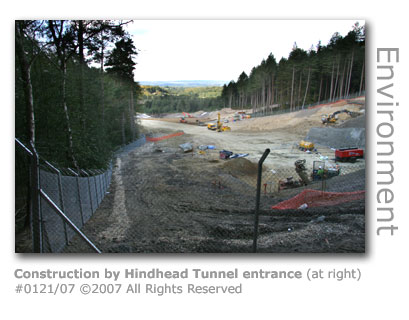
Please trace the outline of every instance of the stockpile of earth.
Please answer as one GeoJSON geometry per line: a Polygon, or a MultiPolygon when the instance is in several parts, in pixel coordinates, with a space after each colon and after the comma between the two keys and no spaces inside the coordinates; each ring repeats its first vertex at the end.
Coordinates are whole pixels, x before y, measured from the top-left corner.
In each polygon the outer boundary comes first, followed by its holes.
{"type": "Polygon", "coordinates": [[[221,166],[222,169],[227,172],[233,175],[247,175],[251,176],[253,175],[257,175],[258,168],[257,164],[252,162],[247,159],[243,158],[235,158],[237,159],[226,160],[221,166]]]}

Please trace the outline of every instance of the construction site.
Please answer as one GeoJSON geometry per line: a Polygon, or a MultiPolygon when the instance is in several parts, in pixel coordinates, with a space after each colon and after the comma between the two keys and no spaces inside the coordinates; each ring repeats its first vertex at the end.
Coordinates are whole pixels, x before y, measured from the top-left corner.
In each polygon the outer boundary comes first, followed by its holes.
{"type": "MultiPolygon", "coordinates": [[[[252,252],[256,198],[258,162],[266,148],[271,150],[262,167],[257,247],[259,253],[365,252],[365,97],[359,97],[289,113],[253,118],[250,110],[222,109],[212,113],[199,112],[195,114],[168,114],[159,119],[140,114],[138,121],[146,137],[146,143],[119,156],[114,165],[111,186],[97,211],[84,227],[84,231],[103,252],[162,253],[243,253],[252,252]]],[[[74,238],[66,248],[65,252],[88,252],[80,238],[74,238]]]]}

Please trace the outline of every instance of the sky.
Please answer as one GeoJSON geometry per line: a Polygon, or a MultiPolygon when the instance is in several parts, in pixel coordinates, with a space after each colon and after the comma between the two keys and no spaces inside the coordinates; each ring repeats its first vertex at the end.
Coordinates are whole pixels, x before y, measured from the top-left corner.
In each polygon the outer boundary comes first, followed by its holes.
{"type": "Polygon", "coordinates": [[[135,81],[201,80],[236,81],[242,70],[249,75],[252,68],[257,65],[271,53],[275,56],[277,63],[283,57],[287,58],[295,42],[298,47],[308,51],[312,46],[316,47],[317,43],[321,40],[322,44],[326,45],[334,33],[339,32],[343,37],[351,30],[356,21],[363,25],[366,21],[360,20],[136,20],[128,26],[128,32],[133,36],[134,44],[139,51],[136,58],[135,81]]]}

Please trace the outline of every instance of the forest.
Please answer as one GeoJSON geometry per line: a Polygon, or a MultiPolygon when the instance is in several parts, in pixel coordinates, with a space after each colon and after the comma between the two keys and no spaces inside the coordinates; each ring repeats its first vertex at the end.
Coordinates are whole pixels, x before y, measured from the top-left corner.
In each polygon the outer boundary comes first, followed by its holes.
{"type": "Polygon", "coordinates": [[[135,58],[138,53],[131,37],[125,30],[124,26],[131,21],[97,20],[20,20],[15,23],[15,136],[23,143],[38,152],[41,157],[62,167],[81,168],[104,168],[117,148],[135,139],[139,133],[134,120],[138,98],[142,92],[138,83],[134,81],[135,58]]]}
{"type": "Polygon", "coordinates": [[[222,88],[221,86],[188,87],[156,86],[142,86],[142,111],[149,114],[158,115],[165,113],[184,112],[193,112],[201,110],[207,110],[209,111],[219,109],[223,106],[223,102],[221,98],[222,88]]]}
{"type": "Polygon", "coordinates": [[[336,32],[332,36],[327,45],[318,44],[307,51],[297,47],[296,42],[287,58],[281,58],[278,64],[272,52],[257,66],[252,67],[249,76],[243,71],[238,77],[237,81],[233,80],[220,87],[183,88],[156,86],[144,86],[143,105],[143,112],[158,115],[165,113],[182,112],[209,111],[226,107],[237,109],[251,109],[255,112],[264,113],[277,109],[290,111],[296,109],[302,108],[307,105],[327,101],[332,101],[353,94],[362,94],[365,89],[365,27],[356,23],[345,37],[336,32]]]}
{"type": "Polygon", "coordinates": [[[223,86],[222,97],[224,106],[232,108],[251,108],[255,112],[263,113],[276,108],[292,110],[296,108],[303,108],[305,105],[338,99],[351,94],[361,94],[365,89],[365,27],[356,23],[348,34],[344,38],[336,31],[326,46],[319,42],[316,48],[312,47],[307,51],[297,47],[295,42],[288,58],[282,58],[278,63],[272,53],[257,66],[253,67],[249,75],[243,72],[239,75],[237,81],[232,81],[223,86]]]}

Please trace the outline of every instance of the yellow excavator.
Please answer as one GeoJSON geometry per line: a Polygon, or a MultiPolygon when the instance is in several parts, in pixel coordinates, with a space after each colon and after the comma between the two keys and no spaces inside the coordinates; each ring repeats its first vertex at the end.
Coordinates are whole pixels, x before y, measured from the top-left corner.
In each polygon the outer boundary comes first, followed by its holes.
{"type": "Polygon", "coordinates": [[[360,115],[360,113],[351,111],[346,109],[342,109],[344,110],[340,110],[328,115],[329,114],[323,114],[321,119],[323,124],[331,124],[335,123],[338,119],[337,115],[341,113],[346,113],[352,117],[356,117],[356,116],[360,115]]]}
{"type": "Polygon", "coordinates": [[[228,126],[223,125],[221,121],[220,120],[220,113],[218,113],[218,118],[217,123],[208,123],[207,127],[208,127],[209,130],[214,130],[218,132],[231,131],[231,128],[228,126]]]}

